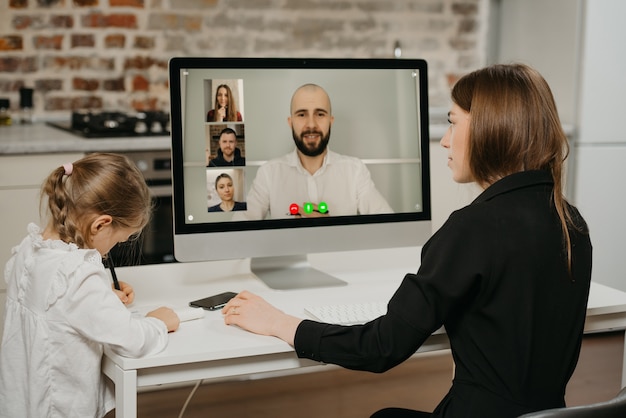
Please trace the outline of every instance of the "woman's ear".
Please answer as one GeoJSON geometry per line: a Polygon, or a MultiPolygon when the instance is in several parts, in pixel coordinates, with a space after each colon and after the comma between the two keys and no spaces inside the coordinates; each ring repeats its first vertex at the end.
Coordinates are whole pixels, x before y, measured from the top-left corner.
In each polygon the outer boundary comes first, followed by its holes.
{"type": "Polygon", "coordinates": [[[101,231],[104,227],[112,224],[112,217],[109,215],[100,215],[92,222],[90,230],[92,236],[96,235],[97,233],[101,231]]]}

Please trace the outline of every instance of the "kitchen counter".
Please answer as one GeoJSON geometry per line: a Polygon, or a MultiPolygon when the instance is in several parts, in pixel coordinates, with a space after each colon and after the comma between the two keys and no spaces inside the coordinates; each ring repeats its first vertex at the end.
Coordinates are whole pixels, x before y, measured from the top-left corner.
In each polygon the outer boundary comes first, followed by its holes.
{"type": "MultiPolygon", "coordinates": [[[[83,138],[66,131],[47,125],[41,121],[30,125],[16,125],[0,127],[0,155],[44,154],[70,152],[93,152],[97,151],[108,152],[141,151],[152,151],[169,150],[171,146],[171,140],[169,135],[159,136],[145,136],[110,138],[83,138]]],[[[430,137],[432,141],[439,141],[445,132],[447,125],[431,125],[430,137]]]]}
{"type": "MultiPolygon", "coordinates": [[[[84,138],[58,128],[52,127],[42,122],[38,122],[31,125],[16,125],[0,127],[0,155],[42,154],[72,152],[112,152],[169,150],[171,146],[170,136],[123,137],[115,138],[84,138]]],[[[445,132],[447,125],[431,125],[431,140],[438,141],[445,132]]]]}
{"type": "MultiPolygon", "coordinates": [[[[171,146],[170,135],[160,136],[105,138],[83,138],[63,130],[49,126],[42,122],[38,122],[31,125],[16,125],[0,127],[0,155],[44,154],[70,152],[113,152],[169,150],[171,146]]],[[[430,141],[438,143],[448,128],[448,124],[442,123],[431,123],[430,128],[430,141]]],[[[570,138],[574,133],[574,127],[570,125],[564,125],[564,130],[570,138]]]]}
{"type": "Polygon", "coordinates": [[[80,152],[115,152],[169,150],[171,146],[171,140],[169,135],[159,136],[104,138],[83,138],[66,131],[49,126],[42,122],[38,122],[31,125],[0,126],[0,155],[48,154],[53,153],[80,152]]]}

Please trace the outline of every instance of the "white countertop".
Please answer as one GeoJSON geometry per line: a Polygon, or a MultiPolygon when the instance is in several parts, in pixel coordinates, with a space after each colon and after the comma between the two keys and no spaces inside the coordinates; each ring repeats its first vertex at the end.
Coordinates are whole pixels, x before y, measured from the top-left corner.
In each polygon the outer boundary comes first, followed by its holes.
{"type": "Polygon", "coordinates": [[[169,135],[159,136],[135,137],[103,138],[83,138],[68,132],[49,126],[42,122],[37,122],[30,125],[16,125],[0,127],[0,155],[41,154],[72,152],[94,152],[98,151],[105,152],[169,150],[171,146],[171,140],[169,135]]]}
{"type": "MultiPolygon", "coordinates": [[[[421,246],[311,254],[308,258],[311,266],[345,281],[347,286],[281,290],[270,289],[250,271],[250,259],[244,259],[121,267],[117,271],[118,278],[132,285],[137,296],[131,309],[146,312],[159,306],[169,306],[175,309],[185,308],[190,300],[227,291],[238,292],[248,290],[260,295],[283,311],[300,318],[309,318],[303,308],[309,306],[390,300],[407,273],[417,271],[420,263],[421,246]]],[[[177,332],[170,334],[169,346],[161,353],[143,358],[133,359],[116,355],[107,349],[107,356],[124,369],[152,367],[167,364],[212,360],[224,360],[248,356],[292,352],[292,348],[274,337],[256,336],[225,324],[220,310],[204,312],[203,320],[184,322],[177,332]]],[[[592,281],[587,311],[586,332],[606,331],[612,329],[623,329],[626,306],[626,293],[592,281]],[[611,323],[613,314],[621,316],[619,323],[611,323]]]]}
{"type": "MultiPolygon", "coordinates": [[[[71,152],[113,152],[169,150],[171,146],[170,136],[125,137],[113,138],[83,138],[66,131],[49,126],[42,122],[38,122],[31,125],[14,125],[0,128],[0,155],[41,154],[71,152]]],[[[439,141],[448,126],[431,125],[431,140],[439,141]]]]}
{"type": "MultiPolygon", "coordinates": [[[[167,150],[171,149],[171,140],[169,135],[159,136],[133,137],[105,138],[83,138],[60,129],[49,126],[42,122],[37,122],[30,125],[24,125],[0,126],[0,155],[41,154],[72,152],[115,152],[167,150]]],[[[439,142],[449,125],[442,123],[431,123],[430,128],[430,142],[439,142]]],[[[569,137],[575,132],[572,126],[564,125],[565,132],[569,137]]]]}

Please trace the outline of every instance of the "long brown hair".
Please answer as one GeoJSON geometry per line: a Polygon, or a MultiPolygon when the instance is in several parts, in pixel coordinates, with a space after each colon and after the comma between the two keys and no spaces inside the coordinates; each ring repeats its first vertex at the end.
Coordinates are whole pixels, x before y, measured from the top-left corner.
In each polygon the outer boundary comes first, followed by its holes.
{"type": "Polygon", "coordinates": [[[90,225],[99,216],[104,214],[112,216],[112,226],[140,230],[148,223],[151,215],[152,203],[149,190],[140,171],[125,156],[109,153],[94,153],[74,162],[70,171],[62,166],[54,170],[43,183],[41,194],[41,207],[47,206],[48,224],[59,236],[62,241],[75,243],[80,249],[91,245],[90,225]]]}
{"type": "Polygon", "coordinates": [[[238,121],[238,109],[231,88],[225,84],[220,84],[215,91],[214,109],[213,116],[213,121],[218,121],[218,112],[219,104],[218,99],[219,89],[225,89],[228,95],[228,99],[227,112],[224,121],[238,121]]]}
{"type": "Polygon", "coordinates": [[[453,87],[452,100],[471,115],[469,133],[468,155],[469,165],[474,178],[480,185],[489,185],[510,174],[528,170],[546,170],[550,172],[554,183],[553,202],[561,224],[568,265],[571,272],[572,256],[569,228],[577,228],[563,194],[563,166],[569,152],[567,137],[562,128],[552,93],[545,79],[535,70],[523,64],[495,65],[475,71],[461,78],[453,87]]]}

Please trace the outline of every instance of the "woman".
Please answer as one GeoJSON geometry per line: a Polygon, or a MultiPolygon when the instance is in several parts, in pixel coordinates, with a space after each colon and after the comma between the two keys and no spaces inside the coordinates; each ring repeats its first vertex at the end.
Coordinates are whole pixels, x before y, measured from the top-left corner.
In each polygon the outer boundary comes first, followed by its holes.
{"type": "Polygon", "coordinates": [[[383,372],[408,359],[433,332],[443,325],[449,337],[456,368],[452,388],[432,414],[404,409],[390,408],[379,411],[372,417],[515,417],[528,412],[563,406],[565,389],[577,363],[581,343],[591,276],[591,245],[586,224],[576,209],[564,200],[562,186],[562,171],[568,148],[550,89],[544,79],[534,70],[524,65],[498,65],[476,71],[461,78],[453,88],[450,127],[440,143],[448,152],[448,165],[456,182],[477,182],[485,190],[470,205],[454,213],[423,247],[421,265],[417,274],[407,274],[389,303],[387,315],[362,326],[344,327],[303,320],[284,314],[250,292],[243,292],[224,306],[225,322],[257,333],[276,336],[293,345],[298,356],[353,369],[383,372]]]}
{"type": "Polygon", "coordinates": [[[233,181],[231,176],[223,172],[222,174],[218,175],[215,181],[215,188],[222,202],[219,204],[208,208],[208,212],[219,212],[242,211],[247,209],[247,205],[246,202],[240,202],[234,201],[234,197],[235,189],[233,185],[233,181]]]}
{"type": "Polygon", "coordinates": [[[231,90],[229,86],[225,84],[222,84],[217,87],[214,105],[214,108],[209,111],[207,115],[207,122],[242,121],[242,116],[238,110],[231,90]]]}

